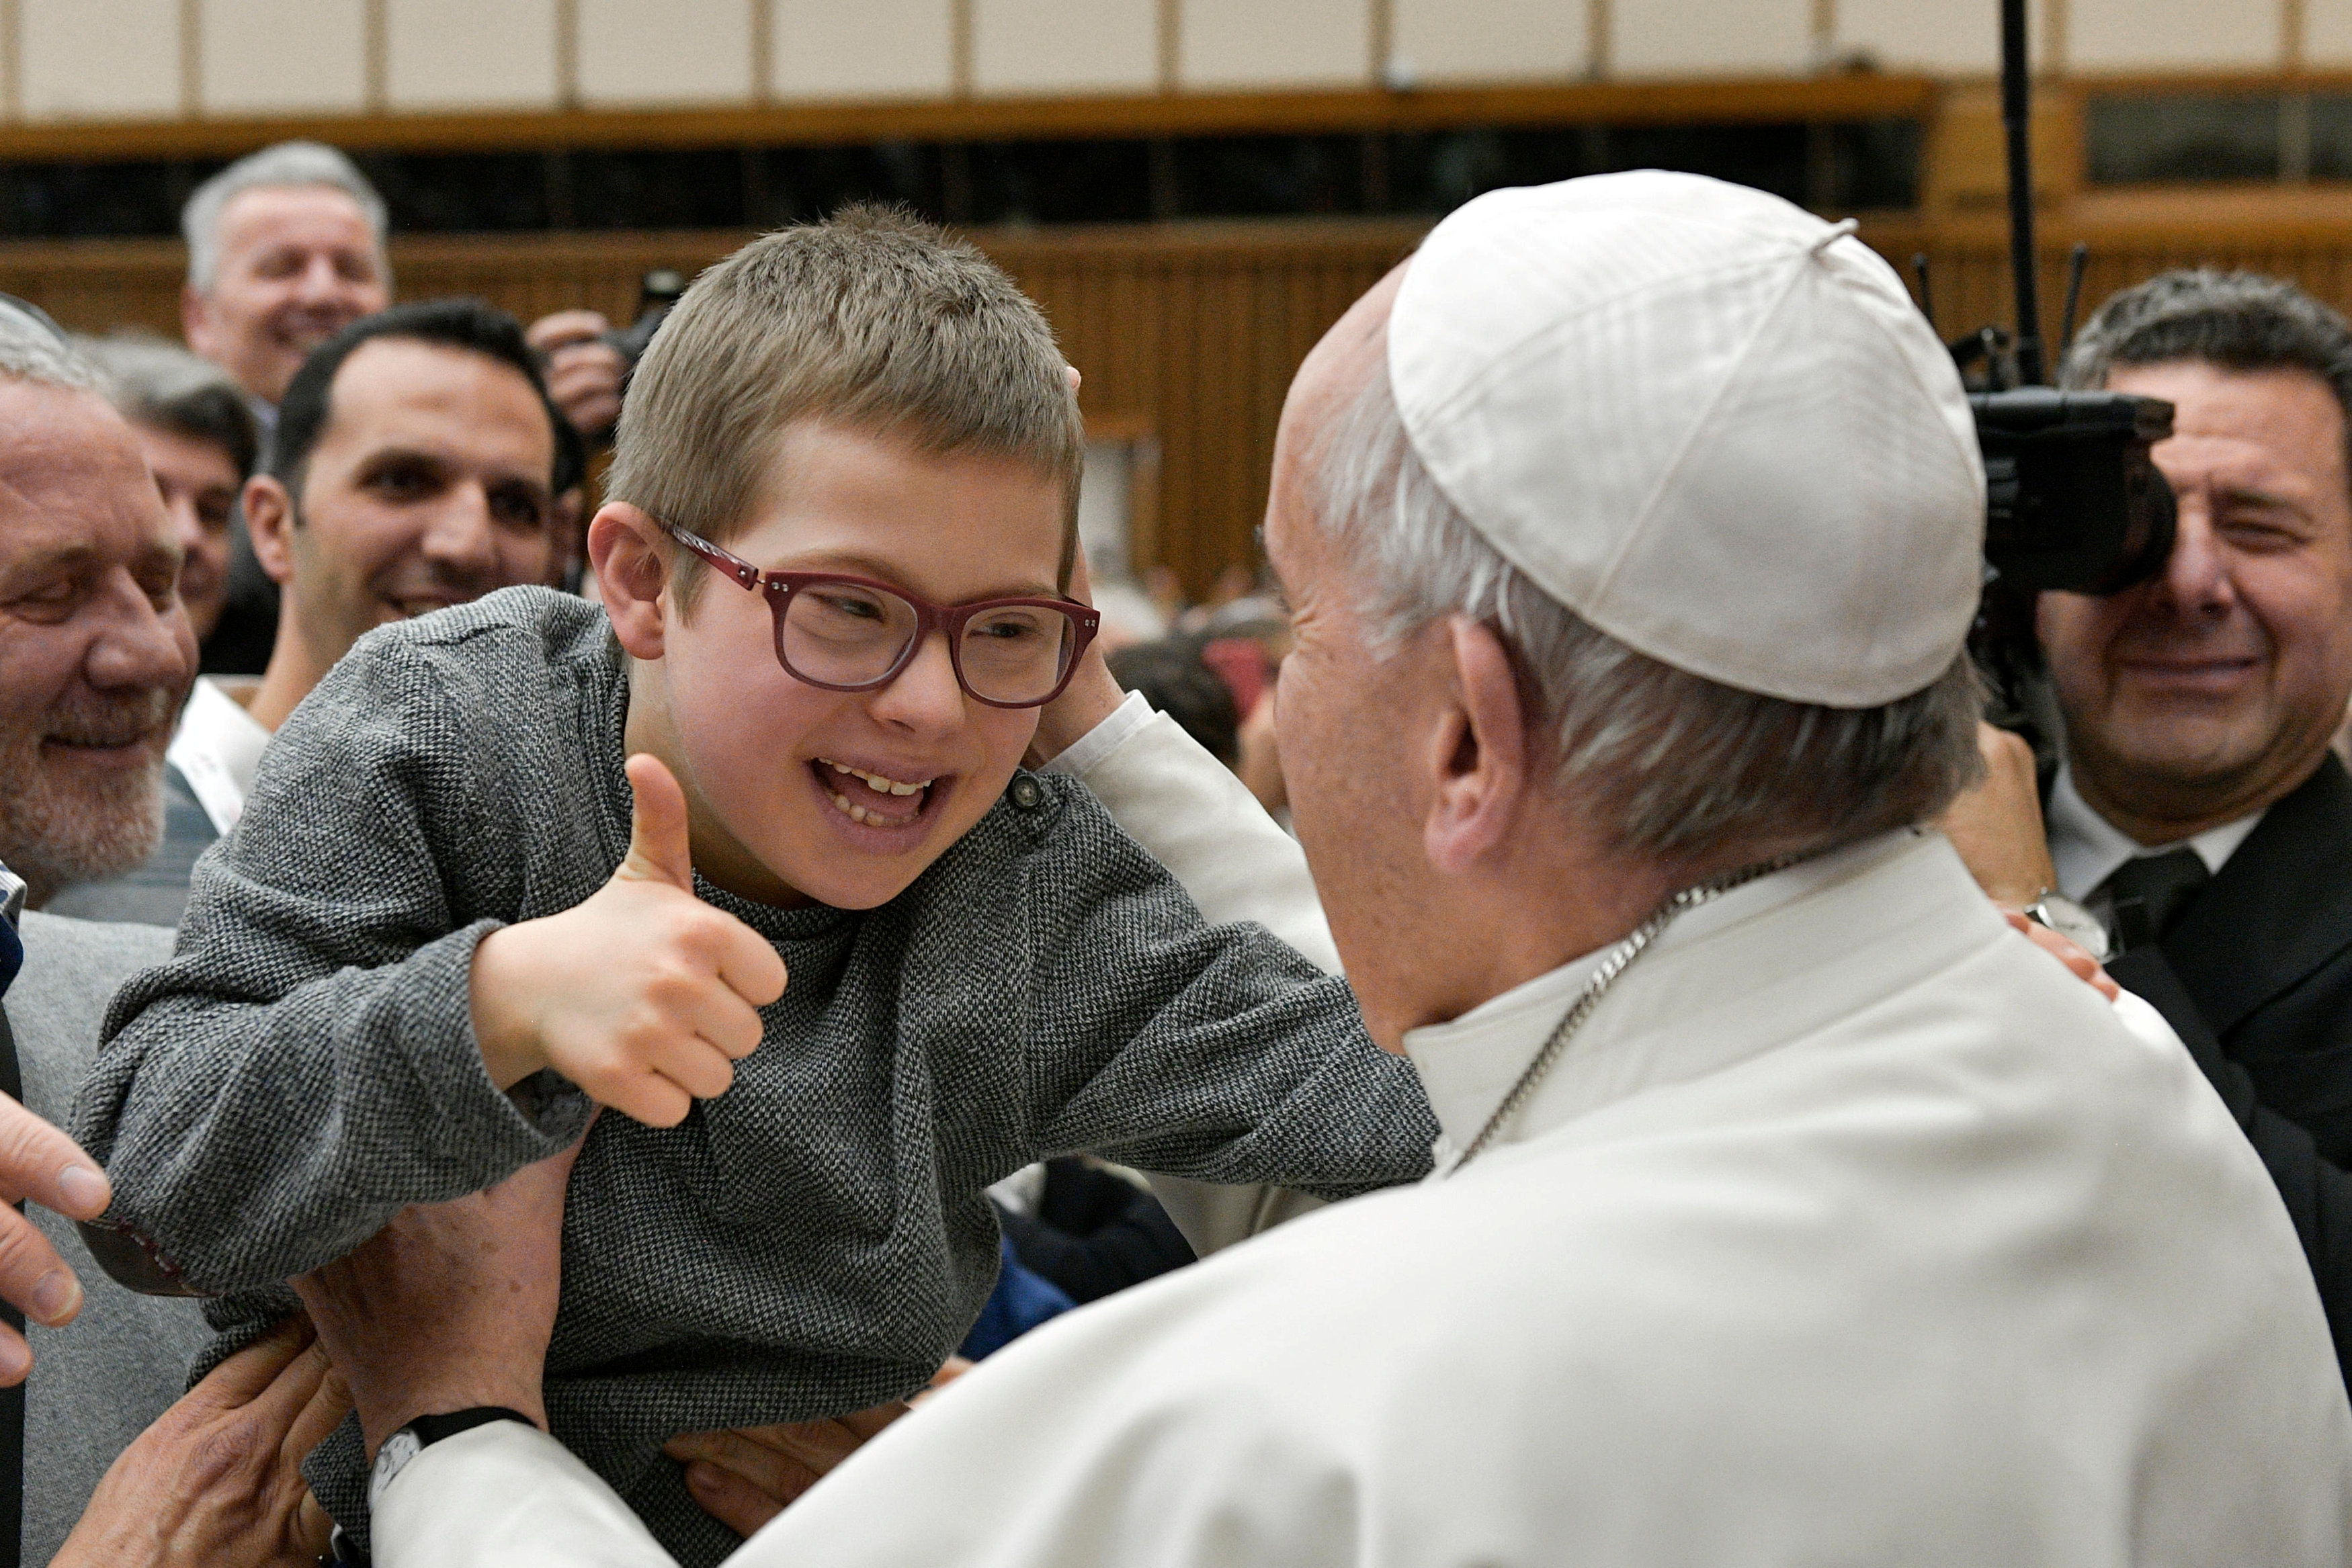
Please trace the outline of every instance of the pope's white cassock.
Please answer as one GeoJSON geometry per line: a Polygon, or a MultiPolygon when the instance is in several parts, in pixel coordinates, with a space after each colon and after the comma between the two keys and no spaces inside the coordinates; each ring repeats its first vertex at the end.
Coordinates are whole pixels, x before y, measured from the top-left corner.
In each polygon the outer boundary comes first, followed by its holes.
{"type": "MultiPolygon", "coordinates": [[[[2188,1056],[2141,1004],[2121,1012],[2003,924],[1939,834],[1902,831],[1778,873],[1682,916],[1606,996],[1502,1142],[1453,1176],[1339,1206],[1056,1322],[1022,1340],[882,1435],[743,1548],[738,1563],[1197,1568],[1560,1564],[2344,1564],[2352,1549],[2352,1419],[2296,1238],[2263,1168],[2188,1056]]],[[[668,1561],[614,1495],[545,1436],[502,1422],[433,1445],[398,1475],[374,1516],[378,1558],[390,1565],[654,1564],[668,1561]]],[[[1407,1041],[1446,1129],[1440,1170],[1485,1123],[1589,976],[1591,961],[1568,966],[1407,1041]]]]}

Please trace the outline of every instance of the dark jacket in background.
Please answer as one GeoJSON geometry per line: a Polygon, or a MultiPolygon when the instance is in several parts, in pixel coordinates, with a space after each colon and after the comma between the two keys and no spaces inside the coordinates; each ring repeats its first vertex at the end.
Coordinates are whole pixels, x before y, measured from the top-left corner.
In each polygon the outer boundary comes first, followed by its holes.
{"type": "Polygon", "coordinates": [[[2352,778],[2331,752],[2308,781],[2273,805],[2214,878],[2199,891],[2163,939],[2124,955],[2108,967],[2115,979],[2155,1006],[2182,1038],[2263,1159],[2292,1216],[2312,1267],[2342,1366],[2352,1366],[2352,778]]]}

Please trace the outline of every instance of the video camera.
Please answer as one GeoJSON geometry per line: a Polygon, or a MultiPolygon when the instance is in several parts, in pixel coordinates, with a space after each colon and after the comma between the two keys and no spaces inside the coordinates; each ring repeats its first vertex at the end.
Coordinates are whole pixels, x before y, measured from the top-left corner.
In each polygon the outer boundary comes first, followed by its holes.
{"type": "MultiPolygon", "coordinates": [[[[2001,0],[2002,104],[2007,155],[2011,255],[2016,298],[2016,331],[2011,338],[1990,327],[1951,346],[1963,370],[1981,359],[1983,386],[1969,396],[1987,475],[1986,593],[1970,646],[1995,689],[1995,722],[2022,717],[2029,707],[2020,686],[2041,665],[2032,630],[2033,595],[2049,590],[2105,596],[2149,580],[2162,570],[2174,545],[2175,497],[2150,457],[2153,446],[2171,434],[2173,406],[2160,400],[2101,391],[2059,391],[2044,383],[2030,149],[2030,78],[2027,70],[2025,0],[2001,0]]],[[[2072,336],[2085,252],[2079,245],[2074,256],[2060,350],[2072,336]]],[[[1925,256],[1915,257],[1923,310],[1930,308],[1925,256]]]]}

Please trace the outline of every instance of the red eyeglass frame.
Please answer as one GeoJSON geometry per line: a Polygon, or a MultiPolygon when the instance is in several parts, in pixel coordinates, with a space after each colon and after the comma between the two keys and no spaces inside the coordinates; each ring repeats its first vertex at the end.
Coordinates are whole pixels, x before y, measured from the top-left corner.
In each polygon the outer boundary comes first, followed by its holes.
{"type": "Polygon", "coordinates": [[[1099,612],[1074,600],[1028,597],[992,599],[952,606],[940,606],[896,584],[849,574],[824,572],[764,571],[688,530],[665,522],[662,526],[677,542],[735,580],[743,589],[765,593],[772,615],[774,649],[781,666],[796,680],[825,691],[857,692],[879,689],[896,679],[913,660],[933,630],[945,634],[952,670],[961,689],[972,700],[992,707],[1013,710],[1046,706],[1065,691],[1100,626],[1099,612]],[[840,583],[888,593],[913,607],[918,617],[914,634],[889,669],[873,680],[852,684],[816,681],[793,667],[784,652],[785,616],[793,593],[818,583],[840,583]],[[1012,607],[1046,608],[1065,614],[1076,630],[1067,662],[1052,688],[1039,698],[1015,702],[992,699],[974,690],[962,672],[960,649],[962,629],[973,616],[987,611],[1012,607]]]}

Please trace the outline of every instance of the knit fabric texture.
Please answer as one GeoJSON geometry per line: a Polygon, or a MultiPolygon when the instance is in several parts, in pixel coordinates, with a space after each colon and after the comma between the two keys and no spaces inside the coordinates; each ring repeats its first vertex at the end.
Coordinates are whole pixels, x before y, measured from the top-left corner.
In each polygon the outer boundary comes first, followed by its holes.
{"type": "MultiPolygon", "coordinates": [[[[731,1089],[667,1130],[604,1115],[571,1177],[562,1306],[547,1366],[553,1432],[625,1496],[683,1563],[715,1563],[736,1542],[692,1501],[659,1444],[677,1432],[835,1416],[918,1389],[964,1335],[994,1281],[999,1234],[983,1189],[1031,1161],[1076,1152],[1212,1182],[1274,1182],[1335,1197],[1423,1176],[1435,1125],[1411,1065],[1371,1044],[1348,991],[1254,925],[1206,925],[1178,884],[1072,780],[1027,774],[898,899],[869,912],[758,906],[697,880],[697,893],[772,941],[791,978],[731,1089]]],[[[477,1192],[575,1139],[593,1106],[551,1073],[502,1093],[485,1072],[469,1024],[473,948],[500,925],[558,914],[593,894],[626,854],[633,802],[623,768],[627,672],[601,609],[548,590],[518,589],[366,636],[288,720],[268,754],[239,826],[198,864],[175,957],[123,988],[74,1124],[115,1184],[110,1222],[138,1233],[212,1303],[221,1354],[293,1305],[282,1281],[349,1252],[404,1207],[477,1192]]],[[[322,1503],[363,1533],[364,1477],[355,1422],[347,1424],[309,1467],[322,1503]]]]}

